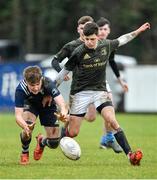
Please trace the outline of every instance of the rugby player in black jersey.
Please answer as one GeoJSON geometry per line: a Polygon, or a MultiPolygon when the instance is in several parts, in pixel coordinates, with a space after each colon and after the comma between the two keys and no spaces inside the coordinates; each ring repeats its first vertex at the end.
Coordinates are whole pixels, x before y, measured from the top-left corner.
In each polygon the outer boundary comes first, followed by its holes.
{"type": "MultiPolygon", "coordinates": [[[[88,23],[93,22],[93,18],[89,16],[83,16],[78,20],[78,24],[77,31],[79,34],[79,38],[68,43],[64,45],[62,49],[55,55],[52,61],[52,66],[58,73],[61,69],[61,68],[59,64],[60,63],[66,58],[69,58],[74,50],[74,49],[80,45],[84,42],[83,35],[83,28],[86,23],[88,23]]],[[[118,153],[122,152],[122,150],[120,146],[117,143],[112,132],[110,127],[108,123],[106,123],[105,126],[106,132],[101,141],[101,147],[106,148],[111,148],[115,151],[114,152],[118,153]]],[[[89,104],[88,110],[84,118],[88,121],[91,122],[95,120],[96,118],[96,110],[94,105],[93,104],[89,104]]],[[[112,55],[108,58],[113,60],[112,61],[110,64],[112,68],[113,71],[118,78],[120,74],[115,61],[114,60],[113,56],[112,55]]],[[[107,86],[107,91],[110,93],[108,94],[111,98],[111,94],[109,84],[107,86]]],[[[73,70],[72,81],[75,81],[75,69],[73,70]]],[[[64,80],[69,80],[69,77],[65,75],[64,80]]],[[[124,85],[124,83],[121,79],[121,85],[124,85]]],[[[104,38],[104,36],[103,36],[99,39],[104,38]]],[[[109,26],[108,26],[108,30],[109,30],[109,26]]],[[[106,22],[106,25],[109,25],[107,24],[106,22]]]]}
{"type": "Polygon", "coordinates": [[[114,135],[118,143],[121,147],[132,165],[139,165],[143,155],[140,149],[132,153],[131,148],[124,133],[116,119],[115,114],[114,108],[111,100],[108,96],[106,88],[106,66],[110,55],[112,51],[123,45],[127,43],[143,32],[150,28],[150,24],[146,23],[141,26],[136,30],[130,33],[123,35],[118,38],[114,40],[98,40],[98,27],[96,23],[92,22],[85,25],[83,30],[84,38],[84,43],[78,47],[73,51],[72,55],[67,62],[64,67],[60,72],[57,78],[61,82],[66,74],[67,74],[75,68],[76,75],[75,80],[72,84],[71,89],[71,95],[73,95],[71,99],[70,110],[70,117],[68,126],[66,129],[66,135],[72,137],[77,136],[80,130],[81,124],[84,117],[86,113],[89,104],[93,103],[98,111],[106,122],[110,123],[110,124],[114,131],[114,135]]]}
{"type": "MultiPolygon", "coordinates": [[[[83,29],[85,24],[88,23],[92,22],[94,21],[92,17],[90,16],[83,16],[78,20],[77,25],[78,23],[77,29],[78,35],[79,33],[79,38],[70,42],[69,42],[62,47],[60,51],[56,54],[52,60],[52,67],[58,72],[62,71],[61,70],[61,68],[59,64],[60,63],[66,58],[69,58],[74,50],[74,49],[80,45],[84,42],[83,35],[83,29]]],[[[95,107],[91,104],[88,108],[88,111],[85,116],[85,119],[90,122],[94,121],[96,118],[96,111],[95,107]]],[[[73,71],[72,78],[72,82],[75,78],[75,68],[73,71]]],[[[65,75],[64,80],[69,80],[69,77],[65,75]]]]}
{"type": "Polygon", "coordinates": [[[25,165],[29,163],[29,147],[31,140],[32,132],[36,122],[38,115],[39,117],[41,126],[44,126],[46,133],[46,138],[41,133],[36,137],[37,141],[37,145],[34,151],[34,159],[38,161],[41,157],[45,146],[47,146],[50,148],[57,148],[60,139],[59,124],[54,113],[58,110],[57,105],[62,116],[66,121],[68,111],[67,107],[62,96],[54,83],[50,79],[43,76],[41,69],[37,66],[30,66],[25,68],[23,74],[24,78],[19,84],[16,89],[15,96],[15,116],[17,124],[24,130],[20,133],[20,137],[22,145],[22,151],[21,155],[20,164],[25,165]],[[43,106],[42,101],[45,96],[50,96],[54,99],[49,106],[43,106]]]}

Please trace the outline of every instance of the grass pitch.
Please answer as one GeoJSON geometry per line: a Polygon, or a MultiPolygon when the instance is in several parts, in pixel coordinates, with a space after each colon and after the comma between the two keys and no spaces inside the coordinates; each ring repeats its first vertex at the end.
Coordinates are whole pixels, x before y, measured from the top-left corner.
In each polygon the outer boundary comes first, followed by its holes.
{"type": "Polygon", "coordinates": [[[99,143],[102,132],[102,121],[100,116],[98,116],[95,122],[91,123],[84,121],[82,125],[80,134],[76,139],[81,146],[82,154],[80,159],[76,161],[70,160],[63,155],[59,147],[57,149],[53,150],[46,147],[42,159],[39,161],[33,161],[33,149],[35,148],[36,142],[35,137],[39,132],[44,133],[44,129],[37,122],[33,135],[32,142],[30,146],[30,165],[22,166],[18,164],[21,150],[21,146],[19,138],[19,134],[21,130],[15,123],[15,119],[13,114],[0,114],[0,179],[157,179],[157,154],[156,156],[157,148],[157,115],[149,114],[117,114],[117,118],[125,132],[132,148],[134,150],[138,148],[142,149],[144,156],[141,163],[141,166],[135,167],[130,165],[124,153],[118,154],[115,153],[111,150],[105,150],[99,149],[99,143]]]}

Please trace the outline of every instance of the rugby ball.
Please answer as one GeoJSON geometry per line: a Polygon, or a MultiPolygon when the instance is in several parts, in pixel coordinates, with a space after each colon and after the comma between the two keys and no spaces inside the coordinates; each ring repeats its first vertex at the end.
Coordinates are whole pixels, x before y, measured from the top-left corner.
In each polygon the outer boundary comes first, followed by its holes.
{"type": "Polygon", "coordinates": [[[63,137],[60,141],[60,147],[62,151],[65,156],[72,160],[78,160],[80,158],[81,154],[81,150],[79,145],[73,138],[67,137],[63,137]]]}

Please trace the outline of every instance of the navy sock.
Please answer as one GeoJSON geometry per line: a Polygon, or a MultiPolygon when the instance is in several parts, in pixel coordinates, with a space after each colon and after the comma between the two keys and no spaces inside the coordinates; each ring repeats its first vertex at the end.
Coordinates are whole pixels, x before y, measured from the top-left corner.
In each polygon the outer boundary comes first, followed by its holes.
{"type": "Polygon", "coordinates": [[[31,141],[31,136],[30,139],[24,139],[22,133],[20,133],[20,137],[22,145],[22,153],[28,153],[29,151],[29,145],[31,141]]]}
{"type": "Polygon", "coordinates": [[[116,133],[114,135],[118,143],[122,148],[126,155],[131,151],[131,148],[123,131],[121,129],[116,133]]]}

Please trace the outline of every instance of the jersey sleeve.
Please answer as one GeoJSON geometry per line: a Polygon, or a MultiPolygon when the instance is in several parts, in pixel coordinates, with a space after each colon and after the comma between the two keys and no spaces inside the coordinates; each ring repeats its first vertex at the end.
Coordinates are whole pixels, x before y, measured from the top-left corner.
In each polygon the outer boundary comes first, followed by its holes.
{"type": "Polygon", "coordinates": [[[68,42],[67,44],[65,44],[61,50],[55,55],[51,62],[52,67],[58,72],[62,71],[61,70],[60,64],[58,63],[61,63],[64,59],[68,57],[69,58],[71,54],[70,45],[68,42]]]}
{"type": "Polygon", "coordinates": [[[69,59],[65,65],[66,70],[71,71],[74,69],[77,63],[76,58],[77,60],[77,54],[73,54],[69,59]]]}
{"type": "Polygon", "coordinates": [[[52,59],[51,63],[52,67],[58,72],[62,71],[61,70],[61,68],[58,60],[56,56],[52,59]]]}
{"type": "Polygon", "coordinates": [[[79,63],[79,59],[81,58],[84,48],[84,44],[82,44],[79,46],[73,51],[71,56],[65,65],[66,70],[70,71],[74,71],[73,70],[79,63]]]}
{"type": "Polygon", "coordinates": [[[24,102],[26,98],[26,96],[24,92],[20,90],[16,90],[15,95],[15,107],[22,107],[20,108],[24,107],[24,102]]]}
{"type": "Polygon", "coordinates": [[[116,39],[114,40],[109,40],[110,46],[110,52],[112,52],[117,49],[119,45],[119,41],[116,39]]]}
{"type": "Polygon", "coordinates": [[[56,86],[55,82],[54,82],[48,78],[46,78],[45,82],[44,87],[46,94],[52,96],[52,98],[54,98],[59,95],[60,95],[60,92],[56,86]]]}
{"type": "Polygon", "coordinates": [[[53,87],[52,85],[51,96],[54,98],[60,95],[60,93],[57,87],[54,85],[53,87]]]}
{"type": "Polygon", "coordinates": [[[117,63],[116,64],[114,57],[115,59],[115,51],[111,52],[111,53],[109,57],[109,63],[113,71],[117,78],[120,77],[120,73],[118,68],[117,63]]]}
{"type": "Polygon", "coordinates": [[[65,44],[63,47],[55,56],[57,59],[60,64],[67,56],[69,58],[71,54],[71,53],[70,49],[69,44],[65,44]]]}

